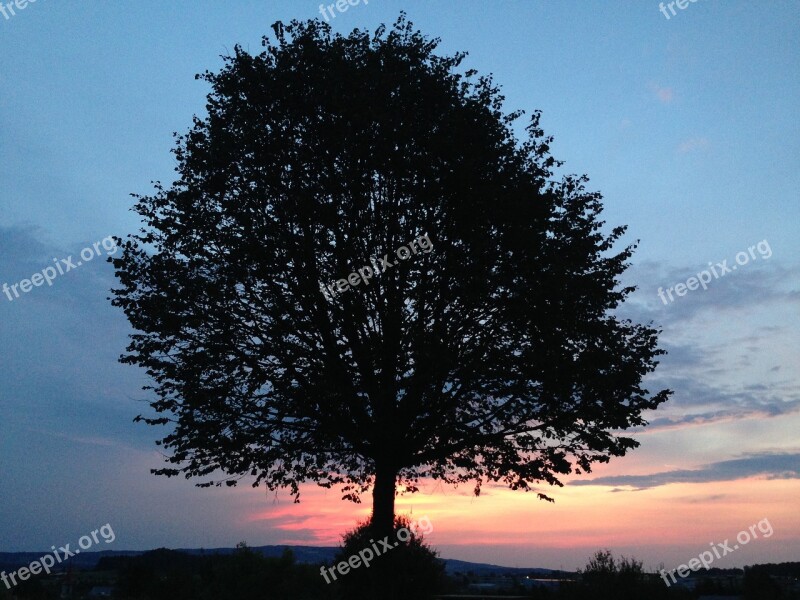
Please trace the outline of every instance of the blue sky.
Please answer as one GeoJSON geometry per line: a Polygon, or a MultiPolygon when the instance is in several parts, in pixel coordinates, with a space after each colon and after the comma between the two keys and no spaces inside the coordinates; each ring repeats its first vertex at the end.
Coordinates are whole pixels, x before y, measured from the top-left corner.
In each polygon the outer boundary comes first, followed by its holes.
{"type": "MultiPolygon", "coordinates": [[[[466,491],[432,485],[401,503],[404,508],[429,511],[436,529],[430,540],[449,557],[486,560],[486,546],[499,564],[577,568],[601,545],[636,554],[648,564],[682,562],[765,517],[774,524],[775,534],[727,558],[729,565],[800,558],[800,471],[798,365],[800,286],[800,119],[798,3],[697,0],[667,20],[655,2],[466,2],[370,0],[337,14],[330,24],[340,32],[392,23],[402,9],[426,35],[442,37],[441,52],[469,51],[466,66],[494,75],[506,95],[507,109],[543,110],[542,124],[566,173],[588,173],[591,187],[604,193],[608,225],[628,224],[626,241],[641,240],[626,280],[639,286],[623,314],[662,325],[666,357],[651,384],[677,390],[667,407],[650,416],[653,426],[639,435],[641,449],[554,493],[556,507],[497,488],[473,500],[466,491]],[[740,253],[766,240],[770,256],[755,250],[736,270],[665,305],[656,294],[740,253]],[[588,506],[603,519],[584,519],[588,506]]],[[[205,104],[206,83],[194,80],[195,73],[217,69],[236,43],[256,53],[275,20],[319,18],[319,2],[281,1],[98,3],[39,0],[0,23],[0,284],[13,284],[111,235],[124,235],[138,228],[129,193],[149,193],[152,180],[173,181],[172,132],[184,132],[205,104]]],[[[0,293],[0,490],[0,551],[36,550],[67,542],[110,521],[117,534],[113,549],[277,543],[328,544],[367,509],[340,502],[337,493],[309,488],[307,502],[293,506],[287,494],[265,494],[264,489],[199,490],[184,481],[155,478],[147,471],[161,465],[154,443],[160,432],[131,422],[146,406],[143,373],[115,362],[130,332],[126,320],[106,301],[113,279],[102,245],[89,262],[10,301],[0,293]]]]}

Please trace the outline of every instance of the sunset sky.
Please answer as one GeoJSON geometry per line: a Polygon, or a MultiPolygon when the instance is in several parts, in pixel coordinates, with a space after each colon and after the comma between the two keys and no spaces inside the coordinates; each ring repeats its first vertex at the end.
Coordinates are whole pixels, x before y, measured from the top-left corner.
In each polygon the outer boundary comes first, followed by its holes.
{"type": "MultiPolygon", "coordinates": [[[[635,452],[545,491],[556,503],[541,502],[533,495],[488,485],[477,499],[470,490],[425,481],[419,493],[398,498],[398,511],[431,518],[434,530],[427,538],[444,557],[514,566],[576,569],[599,547],[671,568],[767,519],[771,528],[713,564],[721,568],[800,559],[800,167],[798,3],[699,0],[667,20],[655,2],[476,2],[369,0],[330,19],[336,32],[393,23],[402,9],[426,35],[442,37],[440,53],[469,52],[465,65],[493,75],[504,91],[507,111],[541,109],[544,131],[556,137],[552,149],[566,173],[586,173],[605,198],[605,222],[630,226],[623,243],[641,240],[624,283],[639,286],[619,314],[663,327],[661,346],[669,352],[647,384],[651,391],[669,387],[675,394],[635,436],[642,444],[635,452]],[[662,302],[659,293],[713,268],[719,274],[706,285],[662,302]]],[[[207,86],[194,73],[217,69],[236,43],[256,53],[274,21],[320,17],[319,2],[300,0],[135,2],[127,4],[41,0],[0,22],[0,284],[12,285],[111,235],[125,236],[139,227],[128,194],[152,192],[151,180],[173,181],[172,132],[186,132],[193,114],[203,115],[207,86]]],[[[305,485],[299,505],[286,493],[251,488],[197,489],[190,480],[157,478],[148,471],[164,464],[154,443],[164,432],[131,421],[148,407],[144,373],[117,362],[131,330],[123,314],[106,300],[114,281],[110,265],[96,255],[89,262],[11,300],[0,291],[0,551],[39,551],[71,541],[109,522],[117,535],[109,550],[275,544],[336,545],[341,533],[369,514],[370,504],[344,503],[339,492],[305,485]]]]}

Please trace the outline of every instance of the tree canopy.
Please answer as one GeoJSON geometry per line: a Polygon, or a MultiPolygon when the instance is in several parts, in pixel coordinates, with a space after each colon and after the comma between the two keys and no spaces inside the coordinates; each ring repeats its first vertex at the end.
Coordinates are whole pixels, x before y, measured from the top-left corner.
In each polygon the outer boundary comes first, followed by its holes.
{"type": "Polygon", "coordinates": [[[271,489],[287,487],[297,500],[302,481],[342,487],[344,497],[355,501],[372,488],[375,520],[391,531],[396,487],[415,492],[421,477],[474,485],[476,495],[487,481],[546,495],[537,484],[561,485],[560,477],[622,455],[639,444],[623,430],[645,424],[641,411],[656,408],[670,393],[644,390],[641,379],[657,366],[657,329],[615,317],[615,310],[633,289],[619,284],[635,246],[613,249],[626,228],[603,229],[601,194],[587,190],[585,176],[555,176],[561,164],[549,154],[552,138],[542,132],[538,111],[515,133],[522,111],[504,112],[502,94],[491,78],[460,68],[466,54],[436,55],[438,40],[424,37],[402,14],[393,27],[335,35],[320,21],[276,23],[256,56],[237,46],[219,71],[197,75],[211,86],[206,112],[175,145],[177,180],[135,200],[135,210],[145,222],[140,232],[120,241],[124,252],[113,261],[119,281],[112,303],[123,309],[135,331],[123,361],[144,367],[153,379],[155,413],[138,417],[150,424],[170,426],[163,443],[171,465],[155,473],[201,478],[200,485],[234,484],[244,476],[271,489]],[[417,252],[425,235],[431,247],[417,252]],[[361,272],[359,285],[348,278],[361,272]]]}

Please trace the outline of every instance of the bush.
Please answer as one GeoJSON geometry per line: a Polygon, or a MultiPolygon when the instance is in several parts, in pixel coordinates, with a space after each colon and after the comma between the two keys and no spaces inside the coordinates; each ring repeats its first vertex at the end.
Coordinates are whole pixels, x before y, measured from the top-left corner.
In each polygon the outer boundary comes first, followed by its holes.
{"type": "Polygon", "coordinates": [[[363,522],[343,536],[342,546],[335,558],[334,565],[344,562],[368,549],[377,556],[366,566],[362,564],[345,575],[335,572],[337,579],[331,584],[336,591],[337,597],[343,600],[398,600],[403,599],[426,600],[439,592],[444,582],[444,562],[438,559],[437,553],[425,544],[422,536],[411,532],[409,519],[405,517],[396,517],[394,525],[394,537],[388,540],[392,546],[390,550],[384,549],[377,534],[369,522],[363,522]],[[398,535],[403,528],[407,531],[398,535]]]}
{"type": "Polygon", "coordinates": [[[596,600],[641,600],[645,598],[649,600],[658,600],[672,597],[666,585],[655,576],[644,572],[642,562],[631,558],[621,557],[617,560],[608,549],[597,551],[581,573],[583,582],[576,589],[580,597],[596,600]]]}

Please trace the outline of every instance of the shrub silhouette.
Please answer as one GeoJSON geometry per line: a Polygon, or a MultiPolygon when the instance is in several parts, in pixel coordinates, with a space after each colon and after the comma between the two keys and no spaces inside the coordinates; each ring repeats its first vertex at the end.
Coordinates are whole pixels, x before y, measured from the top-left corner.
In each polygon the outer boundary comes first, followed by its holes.
{"type": "Polygon", "coordinates": [[[779,600],[786,597],[780,588],[772,578],[766,568],[755,566],[745,570],[745,574],[743,580],[743,597],[747,600],[779,600]]]}
{"type": "Polygon", "coordinates": [[[336,598],[351,600],[373,600],[377,598],[384,600],[406,599],[423,600],[431,598],[440,591],[444,581],[444,564],[433,549],[424,542],[423,536],[412,532],[410,519],[398,515],[394,522],[394,535],[389,537],[389,542],[392,546],[391,550],[384,550],[379,540],[386,539],[377,535],[375,527],[370,524],[369,520],[361,522],[352,530],[343,535],[342,545],[334,560],[334,566],[367,549],[374,551],[376,547],[381,551],[368,566],[362,564],[344,575],[336,572],[337,579],[331,584],[336,591],[336,598]],[[403,527],[410,531],[410,538],[403,532],[399,538],[398,533],[403,527]]]}
{"type": "Polygon", "coordinates": [[[581,572],[582,581],[575,591],[579,593],[575,597],[597,600],[656,600],[664,598],[674,597],[660,579],[653,575],[645,573],[642,562],[632,558],[621,557],[617,560],[607,548],[596,552],[581,572]]]}

